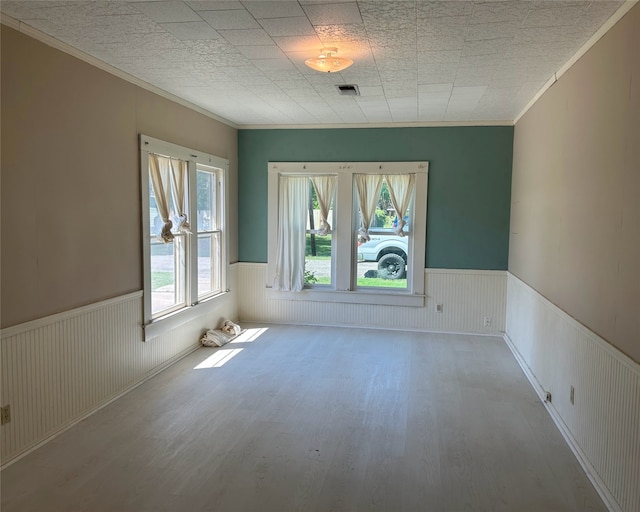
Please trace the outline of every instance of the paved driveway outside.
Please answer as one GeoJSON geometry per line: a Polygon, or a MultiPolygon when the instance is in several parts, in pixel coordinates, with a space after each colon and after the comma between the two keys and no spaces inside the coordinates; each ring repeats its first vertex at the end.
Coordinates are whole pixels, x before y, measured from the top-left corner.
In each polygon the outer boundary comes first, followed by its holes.
{"type": "MultiPolygon", "coordinates": [[[[305,269],[314,272],[316,276],[330,276],[331,266],[331,261],[328,259],[324,260],[307,260],[305,269]]],[[[365,272],[369,270],[377,270],[377,262],[359,262],[357,265],[357,277],[364,277],[365,272]]]]}

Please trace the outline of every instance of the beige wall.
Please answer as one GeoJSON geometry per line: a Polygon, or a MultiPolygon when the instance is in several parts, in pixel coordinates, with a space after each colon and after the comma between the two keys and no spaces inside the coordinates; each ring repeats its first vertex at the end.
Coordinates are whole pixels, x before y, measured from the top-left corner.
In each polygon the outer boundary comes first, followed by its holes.
{"type": "Polygon", "coordinates": [[[1,122],[2,175],[1,180],[1,312],[2,328],[137,290],[142,288],[140,183],[138,134],[141,133],[230,159],[230,260],[237,261],[236,199],[237,195],[237,130],[147,91],[2,25],[1,122]]]}
{"type": "Polygon", "coordinates": [[[640,358],[640,60],[640,4],[636,6],[543,95],[515,126],[509,270],[569,314],[638,362],[640,358]]]}

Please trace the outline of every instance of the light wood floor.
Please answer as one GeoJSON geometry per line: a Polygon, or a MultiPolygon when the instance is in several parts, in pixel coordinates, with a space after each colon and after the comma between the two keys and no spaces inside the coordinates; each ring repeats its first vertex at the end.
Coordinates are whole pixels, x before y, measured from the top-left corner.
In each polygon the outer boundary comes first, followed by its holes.
{"type": "Polygon", "coordinates": [[[102,511],[115,512],[174,511],[259,512],[318,511],[427,511],[431,512],[504,511],[514,512],[607,511],[501,338],[330,328],[271,326],[253,341],[231,344],[221,349],[202,348],[2,472],[2,511],[102,511]]]}

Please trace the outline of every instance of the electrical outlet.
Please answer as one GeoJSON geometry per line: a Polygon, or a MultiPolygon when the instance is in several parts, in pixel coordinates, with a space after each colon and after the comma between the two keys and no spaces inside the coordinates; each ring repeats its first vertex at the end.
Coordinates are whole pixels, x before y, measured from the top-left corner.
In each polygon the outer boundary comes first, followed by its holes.
{"type": "Polygon", "coordinates": [[[437,304],[436,307],[436,312],[438,313],[442,313],[443,311],[443,304],[437,304]]]}
{"type": "Polygon", "coordinates": [[[484,326],[487,327],[491,325],[491,318],[487,316],[485,317],[484,318],[484,326]]]}
{"type": "Polygon", "coordinates": [[[3,406],[0,410],[0,424],[4,425],[5,424],[10,422],[11,418],[10,405],[5,405],[7,406],[3,406]]]}
{"type": "Polygon", "coordinates": [[[571,405],[574,405],[574,397],[575,393],[574,386],[570,386],[570,401],[571,405]]]}

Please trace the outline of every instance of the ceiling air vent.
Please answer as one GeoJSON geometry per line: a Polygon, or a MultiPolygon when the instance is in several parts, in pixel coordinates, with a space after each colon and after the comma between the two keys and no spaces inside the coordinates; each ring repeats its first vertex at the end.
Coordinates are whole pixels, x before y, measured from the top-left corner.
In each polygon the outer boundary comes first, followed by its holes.
{"type": "Polygon", "coordinates": [[[336,85],[336,87],[340,95],[349,96],[358,96],[360,95],[359,90],[357,85],[346,84],[344,85],[336,85]]]}

